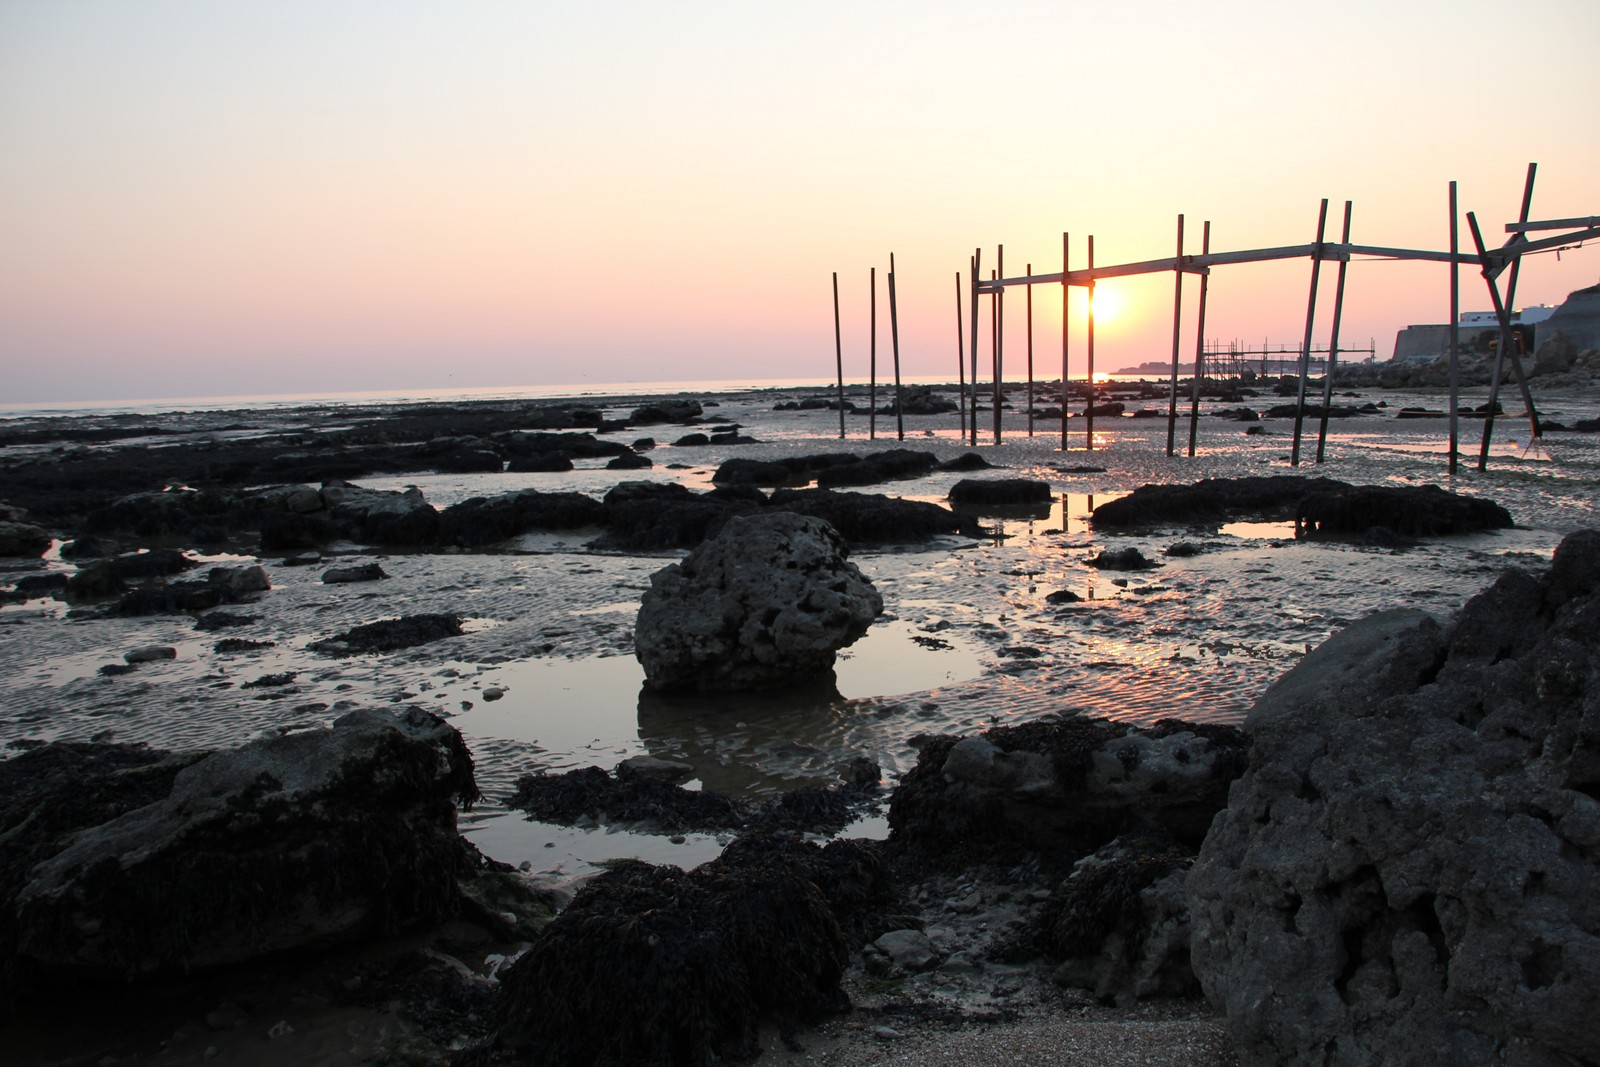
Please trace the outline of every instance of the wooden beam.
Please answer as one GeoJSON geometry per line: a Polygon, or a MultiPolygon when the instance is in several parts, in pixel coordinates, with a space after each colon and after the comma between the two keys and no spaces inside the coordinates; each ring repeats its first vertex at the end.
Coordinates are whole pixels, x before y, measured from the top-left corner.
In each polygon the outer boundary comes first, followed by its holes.
{"type": "Polygon", "coordinates": [[[1564,219],[1527,222],[1507,223],[1504,230],[1508,233],[1522,233],[1558,229],[1581,228],[1591,228],[1600,227],[1600,216],[1590,216],[1564,219]]]}

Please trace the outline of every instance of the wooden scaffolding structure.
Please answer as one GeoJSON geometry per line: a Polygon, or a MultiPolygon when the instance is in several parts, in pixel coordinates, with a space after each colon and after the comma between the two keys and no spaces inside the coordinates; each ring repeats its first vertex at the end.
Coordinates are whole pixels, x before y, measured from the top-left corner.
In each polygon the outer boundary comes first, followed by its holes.
{"type": "MultiPolygon", "coordinates": [[[[1450,438],[1449,463],[1452,474],[1458,469],[1458,372],[1459,268],[1477,265],[1488,288],[1500,327],[1477,469],[1485,469],[1494,426],[1494,417],[1508,359],[1529,415],[1534,442],[1543,436],[1519,352],[1513,345],[1510,321],[1522,256],[1564,248],[1600,236],[1600,216],[1529,221],[1537,164],[1529,163],[1518,220],[1505,226],[1507,239],[1498,249],[1486,247],[1474,213],[1465,214],[1475,248],[1460,250],[1456,181],[1449,182],[1449,250],[1437,251],[1360,244],[1351,242],[1352,202],[1345,201],[1340,240],[1326,241],[1328,199],[1321,200],[1314,240],[1305,244],[1222,252],[1211,252],[1210,221],[1205,222],[1199,253],[1184,251],[1184,215],[1178,215],[1175,256],[1097,267],[1093,234],[1087,240],[1087,265],[1071,268],[1069,234],[1062,234],[1062,269],[1055,272],[1004,275],[1003,246],[997,247],[995,268],[983,279],[981,247],[969,259],[965,288],[969,291],[967,330],[962,331],[961,276],[957,283],[958,378],[962,383],[963,433],[974,446],[978,444],[979,298],[990,298],[990,347],[994,443],[1001,443],[1005,290],[1022,285],[1027,292],[1029,428],[1032,432],[1033,368],[1032,288],[1041,284],[1062,287],[1061,385],[1061,449],[1068,448],[1070,290],[1075,286],[1087,290],[1085,444],[1092,451],[1095,401],[1095,346],[1093,300],[1098,280],[1171,272],[1174,278],[1173,325],[1166,449],[1168,456],[1175,453],[1184,276],[1200,278],[1193,386],[1189,400],[1188,456],[1194,457],[1200,386],[1205,367],[1205,318],[1211,268],[1227,265],[1301,259],[1310,260],[1309,294],[1303,339],[1297,351],[1298,388],[1291,465],[1300,465],[1307,385],[1321,264],[1336,262],[1336,288],[1315,455],[1317,464],[1323,461],[1333,377],[1339,353],[1339,334],[1347,269],[1352,260],[1441,262],[1450,266],[1450,438]],[[970,376],[962,366],[961,333],[966,332],[970,376]],[[1530,240],[1529,234],[1555,231],[1553,235],[1530,240]],[[1499,279],[1509,271],[1503,294],[1499,279]]],[[[896,338],[896,412],[901,408],[896,338]]],[[[895,326],[891,267],[891,327],[895,326]]]]}

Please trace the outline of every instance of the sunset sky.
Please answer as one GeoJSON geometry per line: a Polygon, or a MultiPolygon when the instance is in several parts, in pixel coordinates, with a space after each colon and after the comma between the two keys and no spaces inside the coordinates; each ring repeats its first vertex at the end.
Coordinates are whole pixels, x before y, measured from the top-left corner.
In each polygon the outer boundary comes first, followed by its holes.
{"type": "MultiPolygon", "coordinates": [[[[1323,196],[1334,240],[1344,199],[1353,200],[1355,241],[1442,250],[1448,242],[1447,183],[1453,179],[1495,246],[1516,214],[1527,162],[1539,163],[1533,218],[1600,215],[1600,5],[1593,0],[1268,2],[972,3],[580,3],[390,0],[0,0],[0,402],[830,376],[835,363],[830,274],[840,272],[846,376],[867,377],[869,268],[878,268],[880,378],[889,372],[887,265],[895,254],[904,373],[955,375],[955,276],[982,245],[986,271],[1003,243],[1007,273],[1059,271],[1063,230],[1079,267],[1091,233],[1100,265],[1172,255],[1180,211],[1192,253],[1209,218],[1214,251],[1310,242],[1323,196]]],[[[1389,355],[1401,325],[1447,319],[1447,268],[1358,262],[1349,273],[1342,341],[1389,355]]],[[[1212,278],[1207,336],[1297,344],[1304,327],[1309,262],[1218,269],[1212,278]]],[[[1170,356],[1172,278],[1118,285],[1123,307],[1097,330],[1100,369],[1170,356]]],[[[1595,245],[1526,263],[1517,304],[1552,303],[1600,279],[1595,245]]],[[[1060,291],[1036,290],[1035,345],[1042,378],[1059,371],[1060,291]]],[[[1024,342],[1021,293],[1008,302],[1008,372],[1021,374],[1024,342]]],[[[1481,278],[1463,271],[1464,310],[1490,307],[1481,278]]],[[[1325,267],[1316,343],[1326,343],[1334,283],[1325,267]]],[[[1185,293],[1184,359],[1191,358],[1196,282],[1185,293]]]]}

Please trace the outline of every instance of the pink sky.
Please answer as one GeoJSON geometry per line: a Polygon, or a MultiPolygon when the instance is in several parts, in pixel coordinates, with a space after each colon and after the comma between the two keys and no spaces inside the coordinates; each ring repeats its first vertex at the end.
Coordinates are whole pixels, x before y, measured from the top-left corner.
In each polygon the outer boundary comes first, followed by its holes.
{"type": "MultiPolygon", "coordinates": [[[[1059,270],[1061,232],[1072,232],[1075,266],[1092,232],[1101,264],[1171,255],[1177,212],[1186,213],[1191,252],[1209,218],[1216,250],[1309,242],[1320,197],[1330,197],[1330,238],[1345,199],[1355,201],[1355,241],[1443,249],[1449,180],[1497,245],[1515,214],[1527,161],[1540,163],[1534,218],[1600,214],[1599,71],[1587,51],[1600,29],[1596,4],[1537,0],[1519,8],[1511,77],[1479,94],[1475,80],[1501,51],[1502,4],[1353,2],[1320,11],[1278,3],[1136,3],[1093,13],[1056,2],[977,10],[966,4],[541,4],[101,2],[26,0],[0,7],[0,401],[29,401],[690,379],[820,377],[833,373],[831,271],[841,272],[847,376],[867,376],[867,270],[878,267],[881,366],[889,353],[885,271],[895,252],[904,373],[954,375],[954,279],[975,247],[1005,246],[1007,273],[1059,270]]],[[[1303,330],[1309,263],[1219,269],[1211,281],[1208,336],[1297,343],[1303,330]]],[[[1399,326],[1447,317],[1445,267],[1356,263],[1349,276],[1342,341],[1388,354],[1399,326]]],[[[1108,368],[1171,354],[1170,275],[1124,285],[1124,313],[1099,325],[1097,366],[1108,368]]],[[[1527,262],[1517,303],[1551,302],[1600,279],[1600,255],[1591,247],[1527,262]]],[[[1038,361],[1059,367],[1059,290],[1036,293],[1038,361]]],[[[1021,373],[1021,294],[1008,304],[1008,368],[1021,373]]],[[[1463,272],[1464,309],[1489,307],[1481,279],[1463,272]]],[[[1318,344],[1327,342],[1332,266],[1324,268],[1318,344]]],[[[1185,349],[1192,348],[1196,286],[1186,291],[1185,349]]]]}

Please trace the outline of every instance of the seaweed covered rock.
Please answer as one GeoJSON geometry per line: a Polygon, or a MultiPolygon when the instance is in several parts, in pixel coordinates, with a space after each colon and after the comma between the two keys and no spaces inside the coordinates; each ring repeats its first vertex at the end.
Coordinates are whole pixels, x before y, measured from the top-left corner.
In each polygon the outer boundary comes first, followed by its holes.
{"type": "Polygon", "coordinates": [[[474,497],[446,508],[440,515],[440,540],[442,544],[469,547],[479,547],[497,543],[533,530],[566,530],[601,524],[606,511],[599,501],[580,493],[570,492],[547,493],[536,490],[524,490],[490,497],[474,497]]]}
{"type": "Polygon", "coordinates": [[[564,825],[584,823],[627,824],[631,830],[656,833],[709,832],[732,829],[824,833],[838,833],[875,798],[879,771],[870,761],[859,761],[873,768],[869,771],[853,764],[847,771],[852,777],[830,786],[805,786],[762,800],[740,800],[713,789],[686,789],[675,781],[693,774],[691,765],[637,756],[618,765],[613,775],[596,766],[555,774],[531,774],[520,777],[506,804],[537,820],[564,825]]]}
{"type": "Polygon", "coordinates": [[[1163,720],[1146,729],[1086,717],[1059,717],[1011,727],[998,727],[967,738],[944,736],[922,739],[917,766],[902,779],[892,796],[889,816],[891,852],[915,868],[951,869],[973,864],[1011,865],[1035,856],[1062,868],[1125,832],[1158,829],[1191,846],[1198,846],[1215,814],[1226,804],[1229,784],[1245,767],[1249,744],[1237,728],[1163,720]]]}
{"type": "Polygon", "coordinates": [[[785,513],[764,513],[731,518],[720,532],[680,562],[655,573],[643,597],[635,628],[635,649],[649,685],[660,690],[726,690],[772,688],[831,672],[837,651],[863,636],[882,608],[882,598],[856,566],[848,561],[848,548],[839,533],[822,520],[785,513]]]}
{"type": "Polygon", "coordinates": [[[43,555],[52,542],[49,532],[40,527],[29,523],[5,520],[0,520],[0,557],[21,557],[36,558],[43,555]]]}
{"type": "Polygon", "coordinates": [[[598,543],[607,548],[628,551],[649,551],[673,548],[692,548],[718,533],[731,517],[755,511],[766,503],[757,489],[755,498],[734,494],[722,488],[699,494],[676,482],[624,482],[611,489],[604,498],[606,531],[598,543]]]}
{"type": "Polygon", "coordinates": [[[1313,492],[1299,503],[1295,516],[1297,535],[1306,537],[1363,534],[1372,529],[1383,529],[1406,537],[1430,537],[1511,528],[1514,522],[1506,509],[1488,500],[1451,493],[1433,485],[1416,486],[1350,486],[1313,492]]]}
{"type": "Polygon", "coordinates": [[[1591,1060],[1600,1040],[1593,995],[1600,982],[1600,706],[1600,531],[1569,534],[1542,576],[1509,569],[1449,626],[1391,616],[1336,656],[1308,657],[1246,721],[1254,740],[1249,768],[1211,828],[1188,882],[1195,971],[1209,1000],[1227,1013],[1242,1063],[1402,1064],[1469,1063],[1569,1064],[1591,1060]],[[1326,683],[1329,664],[1348,666],[1326,683]]]}
{"type": "Polygon", "coordinates": [[[901,449],[890,449],[885,451],[867,454],[854,463],[831,464],[818,470],[815,475],[818,486],[824,488],[880,484],[887,481],[914,479],[930,474],[938,465],[937,457],[932,453],[901,449]]]}
{"type": "Polygon", "coordinates": [[[703,414],[703,407],[700,401],[686,398],[664,398],[650,402],[635,409],[626,421],[632,426],[640,426],[667,423],[691,423],[699,420],[703,414]]]}
{"type": "Polygon", "coordinates": [[[1049,507],[1052,499],[1049,483],[1040,480],[1012,478],[987,478],[983,479],[962,479],[949,490],[948,498],[955,507],[969,510],[987,507],[1049,507]]]}
{"type": "Polygon", "coordinates": [[[29,881],[31,870],[60,851],[74,836],[166,798],[178,773],[201,757],[203,753],[173,754],[139,745],[59,742],[35,748],[0,762],[0,901],[9,902],[0,907],[0,1018],[26,991],[31,968],[18,956],[19,924],[15,901],[29,881]]]}
{"type": "MultiPolygon", "coordinates": [[[[477,798],[470,757],[457,731],[415,708],[400,716],[373,710],[352,711],[331,725],[268,737],[174,766],[121,750],[86,756],[107,763],[108,776],[77,787],[105,800],[86,815],[28,821],[5,836],[0,871],[18,871],[17,849],[31,862],[9,901],[1,928],[13,930],[19,964],[55,973],[131,977],[191,973],[395,931],[444,918],[458,906],[458,880],[476,865],[456,833],[456,804],[477,798]]],[[[28,759],[51,759],[47,749],[26,755],[28,759]]]]}
{"type": "Polygon", "coordinates": [[[905,500],[880,494],[841,492],[819,488],[815,489],[778,489],[771,497],[771,508],[824,519],[852,544],[890,544],[920,542],[940,535],[957,534],[976,537],[982,533],[975,519],[927,501],[905,500]]]}
{"type": "Polygon", "coordinates": [[[541,821],[569,825],[585,818],[605,823],[647,823],[655,832],[670,833],[741,828],[748,822],[748,809],[730,797],[715,791],[686,789],[657,775],[632,773],[622,764],[614,776],[599,767],[582,768],[558,774],[529,774],[518,779],[515,792],[505,804],[541,821]]]}
{"type": "Polygon", "coordinates": [[[713,475],[713,482],[719,485],[745,484],[772,487],[803,484],[819,476],[821,472],[836,466],[849,466],[861,463],[861,457],[852,453],[823,453],[797,457],[787,457],[771,460],[757,460],[741,457],[726,459],[713,475]]]}
{"type": "Polygon", "coordinates": [[[1231,479],[1206,479],[1191,485],[1152,484],[1140,486],[1128,495],[1096,506],[1091,519],[1096,526],[1136,526],[1177,523],[1203,525],[1219,523],[1242,514],[1290,516],[1301,501],[1314,492],[1350,488],[1349,484],[1329,479],[1278,475],[1231,479]]]}
{"type": "Polygon", "coordinates": [[[338,657],[369,653],[391,652],[463,634],[460,616],[444,614],[418,614],[356,626],[326,639],[309,643],[306,648],[323,654],[338,657]]]}
{"type": "Polygon", "coordinates": [[[1190,933],[1185,884],[1193,853],[1160,833],[1121,836],[1078,862],[1070,875],[1053,891],[1032,923],[1037,943],[1048,955],[1061,960],[1052,977],[1060,985],[1091,990],[1098,998],[1125,1006],[1143,997],[1195,995],[1199,987],[1189,963],[1190,933]]]}
{"type": "Polygon", "coordinates": [[[605,1063],[696,1065],[755,1056],[760,1021],[812,1022],[849,1006],[840,984],[852,942],[838,916],[868,931],[875,925],[863,918],[893,899],[886,872],[869,849],[854,841],[836,841],[823,848],[794,839],[759,836],[734,842],[720,858],[691,871],[636,862],[614,869],[589,882],[519,961],[501,976],[505,990],[497,1045],[525,1062],[583,1065],[605,1063]]]}
{"type": "Polygon", "coordinates": [[[329,520],[350,539],[363,544],[406,546],[431,546],[439,541],[439,513],[414,486],[398,492],[374,490],[339,481],[330,481],[322,486],[321,495],[329,520]]]}
{"type": "Polygon", "coordinates": [[[203,581],[178,581],[162,584],[147,584],[125,594],[111,610],[114,615],[135,616],[208,610],[222,604],[238,603],[270,589],[270,581],[264,569],[257,566],[212,567],[203,581]]]}

